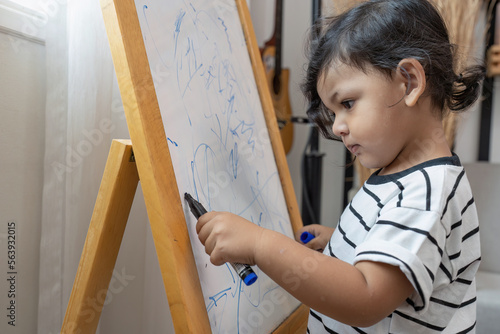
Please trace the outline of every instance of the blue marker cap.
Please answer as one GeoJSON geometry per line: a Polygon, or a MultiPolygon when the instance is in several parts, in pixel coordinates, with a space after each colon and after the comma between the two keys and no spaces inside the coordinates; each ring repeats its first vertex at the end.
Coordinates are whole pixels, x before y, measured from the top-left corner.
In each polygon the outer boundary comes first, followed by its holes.
{"type": "Polygon", "coordinates": [[[244,283],[248,286],[254,283],[257,279],[257,275],[253,272],[251,272],[243,278],[244,283]]]}
{"type": "Polygon", "coordinates": [[[305,245],[307,243],[316,237],[312,234],[306,231],[301,234],[300,239],[305,245]]]}
{"type": "Polygon", "coordinates": [[[240,277],[243,282],[248,286],[252,284],[257,280],[257,276],[253,270],[250,266],[246,264],[236,263],[229,263],[240,277]]]}

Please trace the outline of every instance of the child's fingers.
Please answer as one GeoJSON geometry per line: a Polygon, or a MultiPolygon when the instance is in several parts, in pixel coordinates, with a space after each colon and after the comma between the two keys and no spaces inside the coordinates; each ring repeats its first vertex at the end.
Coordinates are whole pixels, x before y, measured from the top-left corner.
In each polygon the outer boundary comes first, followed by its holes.
{"type": "Polygon", "coordinates": [[[316,223],[311,225],[307,225],[298,230],[296,234],[295,235],[295,239],[300,242],[303,243],[301,237],[304,232],[307,232],[315,236],[319,235],[318,234],[316,226],[317,227],[316,223]]]}
{"type": "Polygon", "coordinates": [[[297,232],[296,237],[297,241],[298,241],[307,247],[314,250],[319,251],[323,251],[327,244],[330,239],[334,229],[326,226],[315,224],[310,225],[305,226],[297,232]],[[302,234],[306,232],[310,234],[315,238],[307,238],[307,235],[302,234]]]}
{"type": "Polygon", "coordinates": [[[208,212],[200,217],[197,223],[196,228],[200,242],[204,245],[206,254],[210,255],[210,261],[215,265],[220,265],[226,262],[222,260],[219,253],[216,248],[217,246],[217,233],[215,230],[216,226],[217,214],[216,212],[208,212]]]}
{"type": "Polygon", "coordinates": [[[217,213],[216,211],[211,211],[202,215],[198,220],[196,226],[196,230],[198,234],[199,234],[202,227],[206,224],[214,217],[218,214],[217,213]]]}
{"type": "Polygon", "coordinates": [[[254,260],[255,246],[259,238],[262,228],[243,218],[227,212],[209,212],[200,217],[196,225],[199,240],[205,247],[205,251],[210,256],[212,264],[220,265],[226,262],[235,262],[253,264],[254,260]]]}
{"type": "Polygon", "coordinates": [[[216,238],[212,233],[207,239],[205,243],[205,252],[210,256],[210,260],[212,264],[217,265],[221,265],[227,262],[223,260],[221,254],[222,253],[217,250],[217,243],[216,238]]]}
{"type": "MultiPolygon", "coordinates": [[[[203,242],[205,249],[206,254],[210,256],[210,260],[212,264],[217,265],[221,265],[225,263],[226,262],[223,257],[223,255],[219,248],[218,249],[217,237],[216,233],[209,233],[207,237],[203,242]]],[[[203,232],[205,228],[201,230],[203,232]]]]}
{"type": "Polygon", "coordinates": [[[211,263],[217,266],[223,265],[224,263],[228,262],[227,259],[225,259],[222,252],[218,251],[218,249],[214,247],[210,253],[207,252],[208,255],[209,253],[211,263]]]}
{"type": "Polygon", "coordinates": [[[213,225],[213,219],[216,217],[217,213],[212,211],[205,214],[200,217],[196,225],[196,229],[200,242],[204,245],[206,245],[207,239],[211,234],[212,233],[213,225]]]}

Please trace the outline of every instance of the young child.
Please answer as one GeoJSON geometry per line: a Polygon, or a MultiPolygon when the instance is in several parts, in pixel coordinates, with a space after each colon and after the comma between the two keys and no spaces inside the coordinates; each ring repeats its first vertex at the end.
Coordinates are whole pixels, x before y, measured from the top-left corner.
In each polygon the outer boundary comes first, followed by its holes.
{"type": "Polygon", "coordinates": [[[378,169],[367,181],[344,211],[335,230],[319,225],[305,226],[298,234],[307,231],[317,236],[305,246],[276,232],[265,229],[230,213],[210,212],[202,216],[196,225],[199,237],[214,264],[220,265],[226,262],[239,262],[257,266],[291,294],[311,308],[307,333],[470,333],[475,331],[476,311],[475,274],[480,262],[479,229],[475,206],[467,178],[458,157],[451,152],[444,136],[442,122],[445,110],[459,111],[467,108],[478,98],[485,69],[471,66],[460,74],[454,73],[454,46],[450,44],[447,29],[440,15],[427,0],[374,0],[362,4],[339,16],[329,19],[318,38],[313,43],[304,91],[310,103],[308,114],[327,137],[340,139],[365,167],[378,169]]]}

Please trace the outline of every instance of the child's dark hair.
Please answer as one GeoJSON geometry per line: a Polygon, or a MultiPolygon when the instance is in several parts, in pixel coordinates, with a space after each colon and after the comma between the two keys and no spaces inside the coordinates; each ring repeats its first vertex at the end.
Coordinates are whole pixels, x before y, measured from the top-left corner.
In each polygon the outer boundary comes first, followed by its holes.
{"type": "Polygon", "coordinates": [[[320,31],[317,37],[311,40],[309,54],[310,60],[305,81],[302,85],[302,90],[309,102],[307,113],[310,119],[317,125],[324,136],[331,139],[337,139],[332,132],[332,115],[323,104],[317,92],[317,81],[333,62],[343,63],[366,72],[368,64],[391,79],[401,60],[407,58],[414,58],[422,64],[426,74],[426,94],[431,97],[433,104],[444,113],[448,110],[461,111],[471,106],[481,94],[481,82],[485,75],[484,66],[470,66],[460,74],[454,73],[454,61],[455,46],[451,44],[445,23],[438,11],[426,0],[373,0],[364,3],[346,12],[318,23],[314,31],[320,31]]]}

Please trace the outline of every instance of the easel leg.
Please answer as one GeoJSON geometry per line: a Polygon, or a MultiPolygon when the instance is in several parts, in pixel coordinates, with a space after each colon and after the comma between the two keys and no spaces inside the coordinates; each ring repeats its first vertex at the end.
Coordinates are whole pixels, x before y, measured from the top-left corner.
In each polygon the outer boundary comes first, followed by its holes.
{"type": "Polygon", "coordinates": [[[136,164],[132,159],[132,146],[130,140],[113,140],[96,202],[78,269],[61,331],[62,334],[77,333],[94,333],[96,330],[122,239],[139,180],[136,164]]]}

